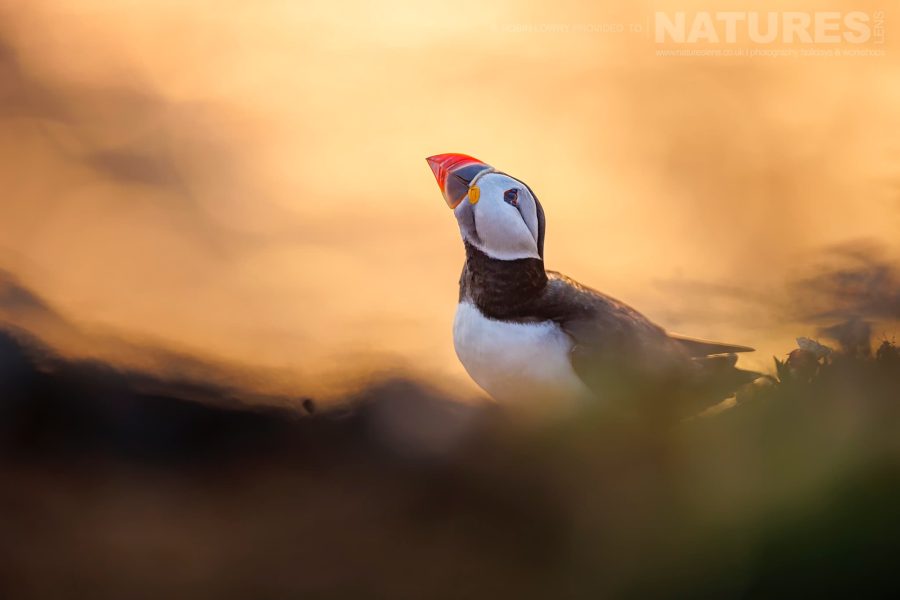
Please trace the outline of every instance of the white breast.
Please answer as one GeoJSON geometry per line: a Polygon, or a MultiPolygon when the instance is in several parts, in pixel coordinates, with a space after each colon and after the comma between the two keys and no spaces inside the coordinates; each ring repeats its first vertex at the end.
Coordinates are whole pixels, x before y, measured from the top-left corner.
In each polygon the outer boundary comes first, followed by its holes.
{"type": "Polygon", "coordinates": [[[487,318],[470,302],[461,302],[457,309],[454,324],[454,342],[457,355],[472,379],[498,402],[531,402],[543,400],[581,400],[590,397],[590,392],[574,372],[569,357],[572,341],[556,324],[551,322],[533,323],[512,323],[487,318]]]}

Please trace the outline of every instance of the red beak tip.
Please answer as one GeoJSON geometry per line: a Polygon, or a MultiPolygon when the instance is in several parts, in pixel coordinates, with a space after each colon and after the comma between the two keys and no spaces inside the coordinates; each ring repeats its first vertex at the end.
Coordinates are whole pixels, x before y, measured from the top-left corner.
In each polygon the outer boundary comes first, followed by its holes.
{"type": "Polygon", "coordinates": [[[436,178],[440,178],[440,163],[436,156],[426,158],[426,160],[433,173],[436,178]]]}
{"type": "Polygon", "coordinates": [[[445,153],[427,157],[426,160],[430,167],[441,191],[451,208],[456,206],[461,198],[459,195],[460,190],[455,190],[451,193],[447,188],[448,184],[448,177],[451,172],[455,172],[471,165],[480,165],[484,168],[488,168],[487,164],[471,156],[458,153],[445,153]],[[448,194],[453,197],[448,197],[448,194]]]}

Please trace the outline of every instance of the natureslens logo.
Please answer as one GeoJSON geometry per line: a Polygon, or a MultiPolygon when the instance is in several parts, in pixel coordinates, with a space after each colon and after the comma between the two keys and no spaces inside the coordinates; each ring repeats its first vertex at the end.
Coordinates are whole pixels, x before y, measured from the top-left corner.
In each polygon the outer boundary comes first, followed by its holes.
{"type": "Polygon", "coordinates": [[[781,44],[879,44],[884,42],[884,11],[870,13],[860,11],[844,12],[821,11],[809,12],[787,11],[758,12],[720,11],[702,11],[694,13],[657,11],[655,15],[654,25],[655,41],[659,43],[692,44],[754,44],[758,45],[781,44]]]}

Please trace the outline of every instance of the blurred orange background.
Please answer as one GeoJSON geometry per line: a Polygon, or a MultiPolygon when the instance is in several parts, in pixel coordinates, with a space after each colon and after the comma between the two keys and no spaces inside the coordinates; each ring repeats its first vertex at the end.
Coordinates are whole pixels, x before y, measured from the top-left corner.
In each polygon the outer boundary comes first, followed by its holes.
{"type": "MultiPolygon", "coordinates": [[[[0,265],[46,299],[86,335],[70,335],[45,323],[27,325],[70,354],[134,361],[121,347],[161,347],[272,374],[270,388],[328,395],[342,392],[362,374],[400,370],[420,374],[463,397],[477,393],[453,354],[451,326],[463,253],[455,223],[423,158],[440,151],[469,153],[529,183],[548,213],[546,265],[628,302],[670,330],[759,348],[741,364],[764,369],[800,335],[815,336],[815,327],[792,311],[788,285],[836,244],[864,239],[892,257],[900,250],[900,62],[889,3],[799,2],[793,10],[885,10],[888,34],[879,57],[663,57],[649,32],[656,11],[710,10],[701,2],[556,2],[541,8],[520,0],[495,3],[323,2],[8,0],[0,4],[0,265]]],[[[779,4],[720,2],[715,10],[764,10],[779,4]]]]}

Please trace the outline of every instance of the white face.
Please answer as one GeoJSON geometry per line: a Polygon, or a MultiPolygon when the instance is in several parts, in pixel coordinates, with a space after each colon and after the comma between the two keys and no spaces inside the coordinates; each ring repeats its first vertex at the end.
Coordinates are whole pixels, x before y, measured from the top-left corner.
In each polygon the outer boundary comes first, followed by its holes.
{"type": "Polygon", "coordinates": [[[463,199],[454,211],[464,239],[492,258],[507,260],[527,258],[541,258],[538,247],[539,227],[536,201],[525,184],[505,174],[493,172],[476,178],[470,189],[470,196],[463,199]],[[472,187],[478,187],[478,200],[474,205],[470,201],[472,187]]]}

